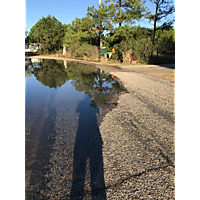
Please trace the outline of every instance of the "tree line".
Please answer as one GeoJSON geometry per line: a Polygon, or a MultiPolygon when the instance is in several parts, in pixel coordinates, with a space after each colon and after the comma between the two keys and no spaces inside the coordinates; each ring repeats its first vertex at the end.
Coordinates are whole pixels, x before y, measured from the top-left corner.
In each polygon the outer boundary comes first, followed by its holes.
{"type": "Polygon", "coordinates": [[[42,46],[41,53],[45,54],[56,53],[62,54],[64,45],[66,49],[66,57],[79,58],[98,61],[99,57],[99,48],[106,46],[108,53],[115,47],[116,52],[111,58],[118,61],[125,62],[130,62],[134,56],[138,62],[148,62],[149,58],[154,54],[158,55],[162,54],[166,55],[167,53],[175,51],[175,30],[172,26],[174,20],[168,20],[167,16],[175,12],[173,2],[166,0],[148,0],[155,6],[155,13],[151,13],[145,5],[143,0],[106,0],[104,4],[99,5],[99,8],[92,7],[88,7],[86,16],[82,18],[75,18],[71,24],[63,24],[60,22],[53,16],[42,17],[30,30],[28,35],[26,31],[26,42],[31,43],[37,43],[42,46]],[[143,19],[147,19],[153,22],[153,27],[152,29],[135,26],[135,22],[143,19]],[[157,26],[160,21],[164,22],[159,26],[157,26]]]}

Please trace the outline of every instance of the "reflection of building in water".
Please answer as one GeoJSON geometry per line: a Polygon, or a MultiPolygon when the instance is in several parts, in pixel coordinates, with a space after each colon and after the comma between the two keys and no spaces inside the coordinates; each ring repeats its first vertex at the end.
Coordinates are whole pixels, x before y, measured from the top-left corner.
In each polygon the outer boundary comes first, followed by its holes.
{"type": "Polygon", "coordinates": [[[67,64],[67,60],[64,60],[64,65],[66,69],[68,68],[67,64]]]}
{"type": "Polygon", "coordinates": [[[35,58],[31,58],[31,62],[34,63],[40,63],[42,59],[35,58]]]}
{"type": "Polygon", "coordinates": [[[42,59],[32,58],[31,57],[31,62],[33,66],[33,67],[40,68],[40,64],[42,61],[42,59]]]}

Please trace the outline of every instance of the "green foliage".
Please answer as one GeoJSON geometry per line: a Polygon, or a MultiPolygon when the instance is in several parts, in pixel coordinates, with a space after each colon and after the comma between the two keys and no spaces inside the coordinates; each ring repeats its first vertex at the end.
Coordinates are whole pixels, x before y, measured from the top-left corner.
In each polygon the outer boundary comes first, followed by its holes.
{"type": "Polygon", "coordinates": [[[99,58],[99,51],[97,47],[95,46],[93,46],[88,44],[84,44],[80,47],[80,51],[83,57],[84,57],[88,60],[98,61],[99,60],[98,56],[99,58]]]}
{"type": "Polygon", "coordinates": [[[32,69],[37,80],[41,82],[44,85],[49,87],[50,88],[55,88],[55,89],[62,86],[62,85],[66,83],[67,79],[67,72],[63,65],[63,61],[57,62],[59,61],[51,60],[42,60],[44,61],[40,62],[39,67],[32,64],[32,69]]]}
{"type": "Polygon", "coordinates": [[[123,62],[123,59],[128,60],[134,55],[139,62],[148,62],[149,58],[152,54],[153,51],[158,53],[165,54],[169,52],[174,52],[175,48],[175,30],[170,25],[171,22],[167,21],[160,27],[156,27],[156,22],[158,22],[165,17],[174,12],[174,7],[168,0],[150,0],[156,7],[156,13],[154,14],[146,11],[143,0],[111,0],[106,0],[104,5],[103,2],[98,9],[93,6],[92,7],[88,7],[86,17],[82,18],[77,18],[68,25],[63,25],[54,17],[49,16],[45,18],[43,17],[33,26],[28,36],[26,31],[26,42],[41,43],[43,53],[57,53],[62,54],[62,50],[63,46],[66,46],[67,56],[80,59],[98,61],[99,59],[99,54],[98,49],[102,43],[106,46],[108,52],[111,52],[112,48],[115,48],[115,54],[111,54],[113,59],[123,62]],[[132,26],[136,20],[140,20],[144,16],[144,12],[148,13],[144,17],[154,21],[154,29],[143,28],[139,26],[138,27],[132,26]],[[114,28],[114,24],[119,24],[119,28],[114,28]],[[150,45],[154,42],[154,46],[150,45]],[[150,38],[153,38],[152,43],[150,38]]]}
{"type": "Polygon", "coordinates": [[[133,48],[133,56],[136,57],[137,61],[140,62],[147,62],[149,58],[151,55],[153,47],[152,44],[151,38],[150,37],[148,38],[142,38],[135,41],[133,48]]]}
{"type": "Polygon", "coordinates": [[[65,34],[63,42],[63,45],[66,46],[66,50],[71,53],[72,57],[77,58],[84,57],[90,60],[98,61],[98,48],[95,46],[91,45],[92,41],[91,40],[96,38],[97,36],[96,32],[92,29],[93,23],[92,19],[86,17],[81,19],[77,18],[72,22],[72,25],[69,25],[65,34]]]}
{"type": "Polygon", "coordinates": [[[42,47],[42,51],[45,53],[49,53],[54,52],[62,47],[63,42],[63,38],[65,34],[65,31],[67,26],[65,24],[65,26],[54,17],[51,17],[51,15],[48,15],[46,18],[42,17],[31,29],[29,35],[30,41],[34,43],[40,43],[42,47]]]}
{"type": "Polygon", "coordinates": [[[102,48],[102,43],[103,33],[105,30],[110,31],[114,28],[113,27],[111,23],[111,20],[108,14],[109,10],[109,7],[104,4],[101,4],[100,8],[99,6],[99,9],[94,8],[94,6],[90,7],[88,7],[87,12],[87,17],[91,18],[92,19],[94,24],[93,25],[93,30],[94,30],[99,33],[100,42],[98,46],[100,48],[102,48]]]}
{"type": "Polygon", "coordinates": [[[174,6],[172,1],[166,0],[148,0],[151,2],[155,5],[156,8],[154,9],[156,10],[154,14],[148,11],[145,17],[151,21],[155,22],[154,23],[154,30],[152,40],[152,44],[154,44],[155,34],[158,29],[163,29],[161,30],[167,29],[173,24],[174,20],[175,19],[169,20],[165,20],[165,22],[159,27],[156,26],[157,22],[159,22],[164,18],[166,19],[168,15],[173,14],[175,10],[174,6]]]}
{"type": "Polygon", "coordinates": [[[154,51],[157,51],[157,53],[166,54],[166,52],[170,51],[173,52],[175,51],[175,29],[170,28],[172,29],[168,30],[159,30],[157,31],[155,36],[154,51]]]}
{"type": "MultiPolygon", "coordinates": [[[[135,20],[139,20],[142,18],[144,11],[145,13],[146,7],[144,7],[144,5],[145,2],[142,0],[113,0],[111,1],[115,3],[110,4],[109,7],[109,15],[113,23],[115,24],[119,23],[119,26],[121,26],[121,23],[128,23],[132,24],[135,23],[135,20]]],[[[106,0],[105,2],[108,3],[112,0],[106,0]]]]}
{"type": "Polygon", "coordinates": [[[94,24],[93,23],[94,30],[99,31],[97,32],[101,31],[103,32],[105,30],[112,30],[113,27],[111,23],[111,19],[108,14],[109,10],[109,7],[102,3],[100,8],[98,9],[94,8],[94,6],[90,7],[88,7],[87,12],[87,17],[88,17],[92,19],[94,24]]]}
{"type": "Polygon", "coordinates": [[[99,52],[97,47],[95,46],[93,46],[88,44],[84,44],[80,45],[80,43],[75,43],[71,45],[68,49],[68,50],[71,54],[73,58],[77,58],[80,59],[80,58],[88,60],[98,61],[99,52]]]}
{"type": "Polygon", "coordinates": [[[151,54],[152,50],[152,46],[150,43],[151,30],[145,28],[137,27],[133,27],[128,25],[124,25],[114,30],[110,37],[108,35],[108,40],[113,47],[115,48],[116,52],[116,53],[112,55],[112,58],[118,60],[123,61],[123,54],[126,54],[126,52],[132,49],[133,54],[138,60],[143,62],[147,60],[151,54]]]}
{"type": "Polygon", "coordinates": [[[67,51],[71,53],[72,57],[77,58],[84,58],[84,57],[90,60],[98,61],[98,54],[99,56],[98,48],[89,44],[86,41],[85,43],[81,42],[81,40],[80,33],[77,33],[71,29],[66,33],[64,40],[64,44],[66,47],[67,51]]]}
{"type": "Polygon", "coordinates": [[[97,38],[98,36],[96,32],[92,29],[93,25],[93,23],[92,19],[86,17],[81,19],[77,18],[73,21],[72,20],[72,25],[68,25],[68,27],[67,27],[63,42],[63,45],[65,45],[67,50],[72,46],[79,46],[84,43],[90,44],[92,45],[97,38]]]}
{"type": "MultiPolygon", "coordinates": [[[[162,21],[160,20],[164,18],[165,18],[169,15],[173,13],[175,10],[173,3],[173,1],[165,0],[148,0],[151,2],[155,5],[156,9],[156,10],[155,14],[153,14],[149,12],[148,13],[146,16],[147,19],[152,20],[158,22],[162,21]]],[[[168,21],[168,23],[164,22],[162,26],[164,26],[168,24],[169,25],[173,23],[174,22],[174,18],[172,21],[168,21]]]]}

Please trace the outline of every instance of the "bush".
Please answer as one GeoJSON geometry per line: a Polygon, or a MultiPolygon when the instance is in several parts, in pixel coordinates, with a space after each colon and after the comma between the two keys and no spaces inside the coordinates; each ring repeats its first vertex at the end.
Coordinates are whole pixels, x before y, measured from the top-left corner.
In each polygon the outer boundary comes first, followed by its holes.
{"type": "Polygon", "coordinates": [[[98,61],[99,61],[99,51],[97,47],[98,46],[94,46],[87,44],[83,43],[81,46],[79,42],[76,42],[74,43],[68,48],[68,52],[69,52],[71,57],[74,58],[79,58],[79,59],[81,58],[85,60],[98,61]]]}
{"type": "Polygon", "coordinates": [[[58,50],[57,52],[56,50],[56,54],[58,54],[62,55],[63,53],[63,51],[62,50],[58,50]]]}
{"type": "Polygon", "coordinates": [[[94,46],[87,44],[85,44],[81,46],[80,50],[82,54],[83,57],[87,60],[98,61],[99,59],[99,51],[97,47],[98,46],[94,46]]]}
{"type": "Polygon", "coordinates": [[[72,58],[81,57],[82,57],[82,55],[80,51],[80,44],[78,41],[73,43],[69,46],[68,50],[70,53],[72,57],[72,58]]]}
{"type": "Polygon", "coordinates": [[[153,49],[152,42],[150,38],[142,38],[137,40],[136,40],[133,47],[133,56],[136,57],[137,61],[140,62],[147,62],[149,58],[151,55],[153,49]]]}

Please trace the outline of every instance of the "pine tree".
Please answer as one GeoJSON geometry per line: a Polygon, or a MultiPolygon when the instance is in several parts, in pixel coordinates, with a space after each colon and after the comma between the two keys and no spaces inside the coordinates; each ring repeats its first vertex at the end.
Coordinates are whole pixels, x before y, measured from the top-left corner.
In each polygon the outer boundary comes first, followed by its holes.
{"type": "Polygon", "coordinates": [[[156,26],[157,22],[159,22],[164,18],[165,18],[169,15],[174,13],[175,10],[174,5],[172,5],[173,2],[172,1],[164,0],[148,0],[151,2],[155,5],[156,9],[155,14],[153,14],[150,12],[149,11],[146,15],[146,18],[154,22],[154,29],[152,41],[152,44],[154,44],[155,36],[156,31],[159,29],[165,29],[169,27],[169,26],[173,24],[174,20],[169,20],[165,22],[159,27],[156,26]]]}
{"type": "MultiPolygon", "coordinates": [[[[99,9],[94,8],[94,6],[90,7],[88,7],[87,12],[87,17],[91,18],[93,21],[94,25],[93,30],[97,31],[98,32],[100,37],[100,41],[102,41],[103,33],[106,30],[112,30],[113,27],[111,23],[111,20],[108,15],[109,7],[102,3],[100,7],[99,5],[99,9]]],[[[102,46],[102,42],[100,45],[100,49],[102,46]]]]}
{"type": "MultiPolygon", "coordinates": [[[[146,9],[144,6],[144,1],[142,0],[112,0],[113,3],[108,6],[109,8],[109,15],[112,19],[112,21],[114,24],[119,23],[119,26],[123,25],[121,24],[124,23],[128,23],[132,24],[135,23],[135,20],[139,20],[142,18],[143,14],[143,13],[146,9]]],[[[104,2],[108,3],[112,1],[111,0],[107,0],[104,2]]]]}

